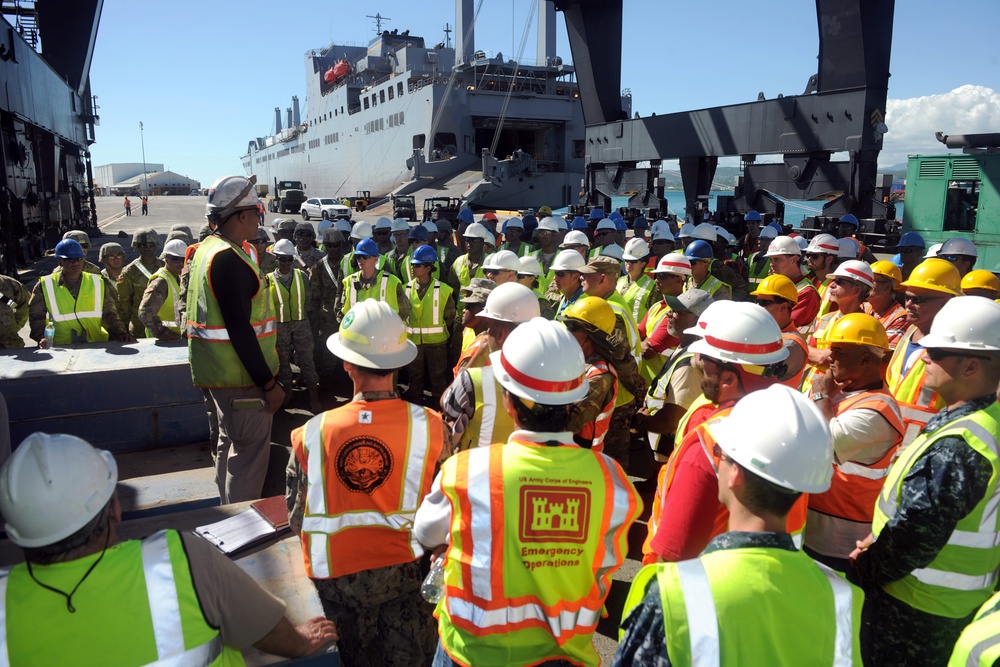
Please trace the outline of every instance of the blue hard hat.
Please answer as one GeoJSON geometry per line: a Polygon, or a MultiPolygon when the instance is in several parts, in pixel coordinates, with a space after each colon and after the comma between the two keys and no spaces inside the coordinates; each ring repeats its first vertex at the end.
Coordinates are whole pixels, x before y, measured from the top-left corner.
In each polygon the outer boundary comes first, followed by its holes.
{"type": "Polygon", "coordinates": [[[855,215],[848,213],[841,217],[839,220],[840,223],[845,223],[850,224],[856,227],[859,227],[859,222],[855,215]]]}
{"type": "Polygon", "coordinates": [[[589,219],[592,221],[595,220],[600,220],[606,217],[605,216],[603,209],[599,208],[594,208],[590,213],[589,219]]]}
{"type": "Polygon", "coordinates": [[[76,240],[70,239],[64,239],[57,244],[55,248],[55,256],[60,259],[75,259],[85,257],[82,247],[76,240]]]}
{"type": "Polygon", "coordinates": [[[618,219],[610,218],[608,219],[614,219],[616,231],[624,231],[628,230],[627,225],[623,219],[619,217],[618,219]]]}
{"type": "Polygon", "coordinates": [[[685,248],[684,255],[689,258],[694,259],[711,259],[714,255],[712,247],[707,241],[701,240],[700,239],[692,242],[685,248]]]}
{"type": "Polygon", "coordinates": [[[576,216],[573,220],[571,225],[571,229],[576,230],[584,230],[588,229],[588,224],[586,220],[581,216],[576,216]]]}
{"type": "Polygon", "coordinates": [[[408,240],[429,240],[429,233],[427,228],[422,225],[417,225],[410,228],[408,235],[408,240]]]}
{"type": "Polygon", "coordinates": [[[380,254],[376,242],[369,238],[367,239],[363,239],[356,247],[354,251],[354,255],[365,257],[378,257],[380,254]]]}
{"type": "Polygon", "coordinates": [[[434,248],[428,245],[429,246],[420,246],[414,251],[410,262],[412,264],[434,264],[438,262],[438,257],[434,248]]]}
{"type": "Polygon", "coordinates": [[[755,221],[759,222],[763,220],[759,212],[755,210],[750,210],[745,216],[745,221],[755,221]]]}
{"type": "Polygon", "coordinates": [[[621,215],[618,211],[614,211],[608,215],[608,218],[615,221],[623,220],[622,216],[621,215]]]}
{"type": "Polygon", "coordinates": [[[898,253],[892,257],[890,261],[899,268],[903,268],[903,262],[900,254],[898,253]]]}
{"type": "Polygon", "coordinates": [[[897,248],[902,247],[918,247],[923,249],[926,248],[926,243],[923,237],[917,232],[910,231],[902,234],[897,244],[897,248]]]}
{"type": "Polygon", "coordinates": [[[468,207],[460,210],[456,217],[459,220],[471,224],[475,221],[472,211],[468,207]]]}
{"type": "Polygon", "coordinates": [[[649,225],[647,220],[644,216],[639,216],[634,219],[633,224],[633,229],[648,229],[649,225]]]}
{"type": "Polygon", "coordinates": [[[777,235],[784,235],[784,231],[781,226],[777,222],[773,221],[768,223],[767,227],[770,227],[776,231],[777,235]]]}

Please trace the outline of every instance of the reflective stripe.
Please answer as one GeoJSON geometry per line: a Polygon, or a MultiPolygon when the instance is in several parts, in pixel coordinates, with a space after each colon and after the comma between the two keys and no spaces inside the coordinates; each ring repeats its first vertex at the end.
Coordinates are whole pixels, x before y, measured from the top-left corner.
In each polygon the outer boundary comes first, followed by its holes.
{"type": "Polygon", "coordinates": [[[496,411],[498,407],[495,383],[492,366],[481,367],[480,381],[482,394],[482,410],[478,443],[478,447],[488,447],[492,444],[492,439],[496,418],[496,411]]]}
{"type": "Polygon", "coordinates": [[[885,478],[888,474],[890,468],[873,468],[855,463],[851,461],[841,463],[835,463],[836,468],[846,475],[856,476],[871,480],[877,480],[885,478]]]}
{"type": "Polygon", "coordinates": [[[471,510],[472,555],[470,565],[472,576],[471,589],[474,596],[488,602],[492,601],[492,588],[490,578],[493,560],[492,549],[492,508],[490,489],[491,460],[490,455],[491,447],[470,450],[468,462],[468,492],[471,510]],[[477,461],[480,456],[485,462],[477,461]]]}
{"type": "Polygon", "coordinates": [[[209,642],[177,655],[161,659],[147,665],[146,667],[207,667],[217,660],[222,654],[224,647],[222,639],[219,633],[209,642]]]}
{"type": "Polygon", "coordinates": [[[611,569],[615,568],[618,563],[623,563],[627,554],[618,552],[616,544],[623,525],[628,521],[630,506],[630,495],[628,489],[632,484],[619,474],[620,467],[614,463],[608,458],[604,458],[603,463],[612,480],[613,494],[611,516],[604,540],[604,555],[603,560],[597,572],[599,587],[602,597],[609,592],[604,585],[604,578],[611,569]]]}
{"type": "Polygon", "coordinates": [[[147,281],[152,278],[152,273],[146,268],[140,259],[136,259],[133,263],[147,279],[147,281]]]}
{"type": "MultiPolygon", "coordinates": [[[[376,511],[364,512],[355,511],[335,516],[306,515],[302,520],[302,532],[330,535],[334,535],[345,529],[359,527],[380,527],[395,530],[411,530],[416,511],[395,513],[388,515],[376,511]]],[[[318,539],[321,535],[311,536],[310,542],[322,542],[324,555],[326,550],[326,541],[318,539]]],[[[321,578],[317,571],[317,563],[313,560],[313,568],[316,578],[321,578]]]]}
{"type": "Polygon", "coordinates": [[[0,568],[0,667],[9,667],[10,665],[6,632],[6,595],[11,567],[0,568]]]}
{"type": "Polygon", "coordinates": [[[852,586],[831,569],[819,563],[815,563],[830,582],[833,594],[834,603],[835,627],[833,666],[851,667],[854,663],[853,656],[853,593],[852,586]]]}
{"type": "MultiPolygon", "coordinates": [[[[82,318],[102,318],[103,310],[102,276],[98,274],[84,273],[81,278],[89,278],[93,284],[93,310],[85,311],[76,311],[68,313],[59,312],[55,289],[56,276],[46,276],[41,279],[48,297],[49,317],[53,322],[72,321],[82,318]]],[[[77,304],[80,295],[79,291],[75,300],[77,304]]]]}
{"type": "Polygon", "coordinates": [[[406,327],[407,333],[413,335],[425,335],[430,334],[441,333],[445,332],[445,327],[436,327],[420,328],[406,327]]]}
{"type": "Polygon", "coordinates": [[[791,535],[793,543],[797,548],[801,550],[803,543],[803,533],[799,532],[791,535]]]}
{"type": "MultiPolygon", "coordinates": [[[[188,333],[189,337],[197,338],[202,340],[211,341],[230,341],[229,333],[227,327],[210,327],[206,325],[199,325],[189,320],[188,323],[188,333]]],[[[277,329],[277,322],[276,318],[272,317],[259,324],[252,325],[253,330],[258,338],[275,333],[277,329]]]]}
{"type": "Polygon", "coordinates": [[[323,266],[325,270],[331,281],[336,286],[338,282],[330,265],[329,261],[329,257],[324,257],[320,262],[323,266]]]}
{"type": "Polygon", "coordinates": [[[984,653],[1000,643],[1000,634],[998,634],[984,639],[975,645],[969,653],[966,663],[966,667],[979,667],[984,653]]]}
{"type": "MultiPolygon", "coordinates": [[[[303,444],[306,449],[308,470],[307,471],[307,501],[303,518],[303,532],[307,532],[305,528],[306,521],[313,515],[325,515],[327,511],[325,487],[323,477],[324,459],[324,450],[322,440],[324,414],[311,419],[307,422],[303,436],[303,444]]],[[[328,578],[330,574],[328,555],[328,540],[320,538],[320,536],[309,535],[309,561],[313,575],[317,578],[328,578]]]]}
{"type": "Polygon", "coordinates": [[[684,600],[689,630],[691,665],[695,667],[718,667],[720,663],[720,653],[718,620],[710,583],[701,560],[695,559],[676,563],[676,569],[684,600]]]}
{"type": "MultiPolygon", "coordinates": [[[[423,463],[426,458],[430,440],[425,409],[419,405],[409,404],[409,443],[404,474],[404,486],[401,507],[404,511],[416,511],[421,501],[421,484],[423,476],[423,463]]],[[[421,548],[418,553],[423,553],[421,548]]]]}
{"type": "Polygon", "coordinates": [[[969,591],[992,590],[998,575],[994,572],[983,575],[968,575],[927,568],[912,570],[911,575],[924,584],[963,591],[969,591]]]}
{"type": "Polygon", "coordinates": [[[161,660],[176,654],[184,654],[184,640],[180,617],[178,594],[165,531],[161,531],[142,542],[142,563],[148,598],[151,618],[158,656],[161,660]]]}
{"type": "Polygon", "coordinates": [[[564,634],[573,635],[595,625],[600,620],[600,609],[581,608],[578,612],[563,611],[554,616],[548,616],[541,605],[527,604],[486,610],[470,601],[448,596],[448,611],[452,616],[466,620],[480,629],[524,623],[528,621],[539,621],[547,624],[549,630],[557,641],[564,634]]]}

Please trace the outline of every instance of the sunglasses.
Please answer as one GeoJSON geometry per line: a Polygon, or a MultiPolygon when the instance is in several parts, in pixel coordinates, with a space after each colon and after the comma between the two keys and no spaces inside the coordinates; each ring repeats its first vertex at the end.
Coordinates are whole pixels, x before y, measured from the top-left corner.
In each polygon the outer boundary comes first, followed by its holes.
{"type": "Polygon", "coordinates": [[[970,259],[965,256],[961,255],[954,255],[948,254],[950,255],[938,255],[939,258],[946,260],[953,263],[957,261],[970,259]]]}
{"type": "Polygon", "coordinates": [[[806,259],[815,259],[820,257],[824,255],[821,253],[814,253],[808,252],[803,255],[806,259]]]}
{"type": "Polygon", "coordinates": [[[374,235],[388,235],[392,232],[389,230],[374,230],[374,235]]]}
{"type": "Polygon", "coordinates": [[[292,262],[294,258],[290,257],[278,257],[277,260],[279,263],[292,262]]]}
{"type": "Polygon", "coordinates": [[[765,299],[757,298],[756,303],[760,306],[765,308],[772,305],[776,305],[782,303],[782,301],[775,299],[765,299]]]}
{"type": "Polygon", "coordinates": [[[610,230],[603,230],[596,233],[596,237],[600,237],[613,234],[614,232],[610,230]]]}
{"type": "Polygon", "coordinates": [[[183,257],[176,257],[168,255],[163,259],[168,262],[177,263],[181,263],[185,260],[184,259],[183,257]]]}
{"type": "Polygon", "coordinates": [[[108,254],[105,259],[124,259],[125,255],[123,254],[116,253],[114,254],[108,254]]]}
{"type": "Polygon", "coordinates": [[[984,355],[980,355],[937,348],[926,348],[925,352],[927,356],[932,362],[937,363],[948,357],[954,357],[971,358],[983,360],[988,360],[991,358],[984,355]]]}
{"type": "Polygon", "coordinates": [[[414,267],[429,268],[433,268],[435,264],[427,263],[420,263],[416,264],[411,265],[414,267]]]}
{"type": "Polygon", "coordinates": [[[326,248],[338,248],[342,247],[342,245],[344,244],[340,243],[327,242],[324,244],[326,248]]]}
{"type": "Polygon", "coordinates": [[[578,275],[578,272],[574,271],[555,271],[554,276],[558,278],[564,278],[564,277],[576,274],[578,275]]]}
{"type": "Polygon", "coordinates": [[[141,243],[136,245],[138,246],[136,247],[146,249],[158,247],[156,243],[141,243]]]}
{"type": "Polygon", "coordinates": [[[720,445],[716,443],[713,447],[713,455],[721,461],[726,461],[727,463],[734,464],[734,460],[730,457],[721,449],[720,445]]]}
{"type": "Polygon", "coordinates": [[[832,283],[837,285],[840,287],[848,287],[856,285],[850,279],[837,277],[839,278],[833,278],[832,283]]]}
{"type": "Polygon", "coordinates": [[[922,296],[904,295],[904,303],[909,303],[915,305],[922,305],[929,301],[938,300],[948,298],[947,296],[922,296]]]}
{"type": "Polygon", "coordinates": [[[576,321],[572,319],[567,319],[562,322],[566,328],[570,333],[579,332],[585,332],[584,328],[576,321]]]}
{"type": "Polygon", "coordinates": [[[905,247],[901,248],[896,248],[900,254],[909,254],[920,253],[924,252],[924,248],[914,247],[905,247]]]}

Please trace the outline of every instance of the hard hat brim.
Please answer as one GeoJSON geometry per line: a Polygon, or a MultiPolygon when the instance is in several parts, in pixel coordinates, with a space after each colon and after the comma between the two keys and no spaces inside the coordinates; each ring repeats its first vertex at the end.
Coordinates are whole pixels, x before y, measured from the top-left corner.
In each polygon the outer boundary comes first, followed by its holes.
{"type": "Polygon", "coordinates": [[[589,380],[584,376],[580,385],[573,389],[565,391],[545,391],[529,387],[514,379],[503,365],[501,358],[503,350],[491,353],[490,358],[495,377],[502,387],[519,397],[545,405],[568,405],[583,399],[589,391],[589,380]]]}
{"type": "Polygon", "coordinates": [[[327,348],[336,356],[347,362],[363,367],[384,370],[401,368],[414,360],[417,355],[417,346],[411,341],[407,340],[404,349],[398,352],[389,354],[379,354],[375,353],[363,354],[351,347],[345,346],[339,333],[334,333],[327,340],[327,348]]]}

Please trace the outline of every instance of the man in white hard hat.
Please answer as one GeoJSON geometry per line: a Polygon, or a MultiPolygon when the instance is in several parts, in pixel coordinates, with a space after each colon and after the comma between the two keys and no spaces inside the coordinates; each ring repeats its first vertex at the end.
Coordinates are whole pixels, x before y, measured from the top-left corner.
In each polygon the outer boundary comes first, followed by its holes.
{"type": "Polygon", "coordinates": [[[540,316],[537,299],[531,290],[517,282],[494,287],[489,293],[479,317],[488,323],[486,336],[464,363],[460,364],[460,369],[452,383],[441,398],[441,406],[445,421],[451,430],[453,444],[462,449],[502,442],[513,429],[513,423],[503,411],[497,390],[493,388],[496,373],[491,367],[493,352],[500,350],[511,334],[521,325],[540,316]]]}
{"type": "Polygon", "coordinates": [[[521,262],[517,255],[513,252],[509,250],[499,250],[487,258],[484,263],[482,268],[484,276],[488,279],[494,281],[498,286],[508,282],[515,282],[517,279],[517,273],[521,267],[521,262]]]}
{"type": "Polygon", "coordinates": [[[770,272],[783,275],[791,280],[796,287],[799,297],[797,304],[793,310],[792,319],[795,325],[804,335],[809,333],[818,313],[820,305],[820,299],[818,291],[810,279],[802,273],[800,262],[802,251],[794,239],[787,236],[777,236],[770,244],[765,255],[771,262],[770,272]]]}
{"type": "Polygon", "coordinates": [[[616,226],[614,221],[608,218],[604,218],[597,223],[594,233],[594,246],[590,251],[591,258],[601,254],[602,249],[614,243],[616,239],[616,226]]]}
{"type": "Polygon", "coordinates": [[[409,233],[410,227],[408,221],[404,219],[397,219],[392,222],[390,235],[392,243],[392,248],[385,254],[386,258],[386,264],[389,268],[389,272],[398,277],[402,272],[401,262],[408,261],[407,256],[409,253],[409,233]]]}
{"type": "Polygon", "coordinates": [[[183,241],[175,238],[165,244],[162,256],[165,265],[157,270],[149,281],[139,304],[138,315],[146,330],[146,335],[164,341],[180,340],[184,336],[182,324],[176,320],[175,305],[179,289],[179,281],[187,247],[183,241]]]}
{"type": "Polygon", "coordinates": [[[548,294],[550,298],[557,302],[556,317],[570,305],[583,295],[582,278],[581,269],[586,265],[586,261],[575,250],[562,250],[556,257],[551,266],[553,278],[548,294]]]}
{"type": "Polygon", "coordinates": [[[822,317],[831,311],[833,302],[829,299],[828,290],[833,279],[830,274],[835,270],[839,251],[839,245],[837,239],[829,234],[821,233],[812,238],[803,253],[804,260],[811,274],[811,278],[820,296],[821,304],[817,317],[822,317]]]}
{"type": "Polygon", "coordinates": [[[658,292],[655,281],[651,276],[646,274],[646,270],[650,256],[650,249],[648,244],[640,238],[632,238],[626,244],[622,258],[624,262],[626,273],[618,279],[616,289],[623,298],[636,323],[641,322],[649,308],[658,299],[658,292]]]}
{"type": "MultiPolygon", "coordinates": [[[[294,353],[300,372],[298,384],[307,388],[310,401],[310,409],[314,414],[322,410],[318,394],[319,377],[316,371],[314,352],[313,327],[306,313],[310,300],[309,285],[305,271],[295,266],[297,249],[285,238],[275,244],[273,251],[277,259],[277,268],[267,276],[278,327],[276,346],[279,359],[278,381],[285,387],[290,387],[292,383],[291,361],[294,353]]],[[[292,397],[290,390],[284,400],[286,406],[292,397]]]]}
{"type": "Polygon", "coordinates": [[[541,265],[542,273],[539,280],[542,293],[548,292],[549,286],[554,278],[551,267],[559,250],[558,247],[561,242],[559,235],[560,227],[553,217],[549,216],[539,221],[534,236],[537,242],[536,250],[528,254],[537,258],[541,265]]]}
{"type": "Polygon", "coordinates": [[[483,262],[485,258],[486,241],[493,238],[489,231],[480,223],[471,223],[463,233],[467,252],[456,259],[454,263],[453,268],[461,287],[469,286],[472,278],[485,278],[483,271],[483,262]]]}
{"type": "Polygon", "coordinates": [[[586,262],[591,255],[591,246],[586,234],[582,231],[578,230],[573,230],[568,233],[559,247],[560,250],[576,250],[586,262]]]}
{"type": "Polygon", "coordinates": [[[665,325],[669,307],[665,299],[669,296],[678,297],[684,290],[685,279],[691,275],[691,265],[689,259],[681,253],[669,253],[660,259],[655,269],[649,272],[657,286],[657,299],[649,309],[643,321],[638,324],[642,345],[642,361],[639,371],[649,383],[658,375],[665,362],[667,352],[677,344],[677,339],[669,335],[665,325]]]}
{"type": "Polygon", "coordinates": [[[756,237],[754,246],[748,260],[748,281],[749,289],[752,293],[759,284],[770,272],[770,260],[766,255],[767,250],[770,243],[778,235],[774,228],[769,225],[760,229],[759,233],[756,237]]]}
{"type": "Polygon", "coordinates": [[[115,489],[119,474],[113,456],[72,435],[34,433],[24,440],[0,471],[0,507],[9,539],[24,550],[25,561],[0,574],[5,624],[0,650],[10,664],[82,665],[206,664],[243,664],[242,651],[252,646],[272,654],[295,658],[309,655],[338,638],[334,624],[320,616],[294,627],[284,615],[284,603],[265,591],[235,564],[208,542],[189,533],[163,529],[142,540],[119,541],[116,531],[123,512],[115,489]]]}
{"type": "Polygon", "coordinates": [[[283,403],[285,392],[278,382],[277,325],[270,294],[255,262],[244,250],[244,243],[255,235],[258,227],[258,199],[254,189],[255,180],[233,175],[218,179],[209,190],[206,215],[216,230],[200,244],[191,261],[186,306],[189,359],[194,386],[205,387],[218,415],[219,437],[215,447],[216,479],[223,504],[259,498],[267,471],[270,448],[272,415],[283,403]]]}
{"type": "Polygon", "coordinates": [[[314,582],[327,616],[336,622],[341,633],[340,650],[345,664],[427,664],[433,653],[435,640],[433,608],[420,597],[422,548],[412,532],[414,513],[428,492],[443,445],[443,427],[439,413],[399,399],[394,387],[394,372],[410,363],[417,355],[398,314],[381,301],[365,300],[351,309],[327,345],[342,361],[353,383],[354,398],[344,406],[319,414],[291,433],[292,451],[286,475],[290,527],[301,537],[306,573],[314,582]]]}
{"type": "Polygon", "coordinates": [[[498,247],[498,250],[509,250],[515,253],[519,258],[527,255],[531,249],[530,245],[522,240],[524,229],[523,221],[518,217],[513,217],[506,220],[503,224],[502,230],[504,238],[504,242],[498,247]]]}
{"type": "Polygon", "coordinates": [[[974,243],[966,237],[954,237],[944,242],[938,254],[939,257],[948,261],[955,265],[962,277],[969,273],[975,266],[977,260],[978,252],[974,243]]]}
{"type": "Polygon", "coordinates": [[[858,544],[851,573],[866,592],[861,642],[866,665],[946,664],[960,632],[996,588],[1000,554],[1000,530],[996,509],[1000,499],[997,481],[1000,470],[1000,406],[997,402],[997,387],[1000,382],[1000,304],[980,297],[958,296],[946,302],[921,342],[926,369],[923,385],[941,395],[946,407],[927,422],[917,439],[905,446],[890,468],[875,507],[871,537],[858,544]]]}
{"type": "Polygon", "coordinates": [[[830,487],[832,455],[829,426],[821,413],[805,398],[788,387],[776,386],[747,396],[726,419],[712,425],[711,431],[718,468],[716,495],[729,514],[729,532],[712,540],[696,560],[647,566],[634,578],[623,614],[621,640],[613,665],[661,666],[691,664],[710,655],[715,665],[732,666],[751,663],[763,665],[862,665],[858,639],[863,593],[800,551],[786,530],[789,512],[804,494],[820,492],[830,487]]]}
{"type": "Polygon", "coordinates": [[[584,358],[579,346],[564,325],[537,318],[515,330],[494,357],[492,366],[502,388],[502,403],[517,427],[506,443],[463,451],[445,461],[414,521],[414,535],[425,547],[444,551],[445,593],[437,608],[440,642],[435,665],[536,665],[556,660],[594,666],[600,661],[591,641],[615,572],[624,561],[628,529],[640,514],[642,501],[618,463],[602,454],[577,447],[564,427],[574,403],[588,392],[584,358]],[[530,623],[517,622],[519,618],[537,619],[530,623]]]}
{"type": "MultiPolygon", "coordinates": [[[[373,226],[373,238],[378,246],[381,255],[388,255],[393,248],[392,233],[392,220],[384,216],[378,218],[373,226]]],[[[435,237],[436,235],[436,226],[435,228],[435,237]]]]}

